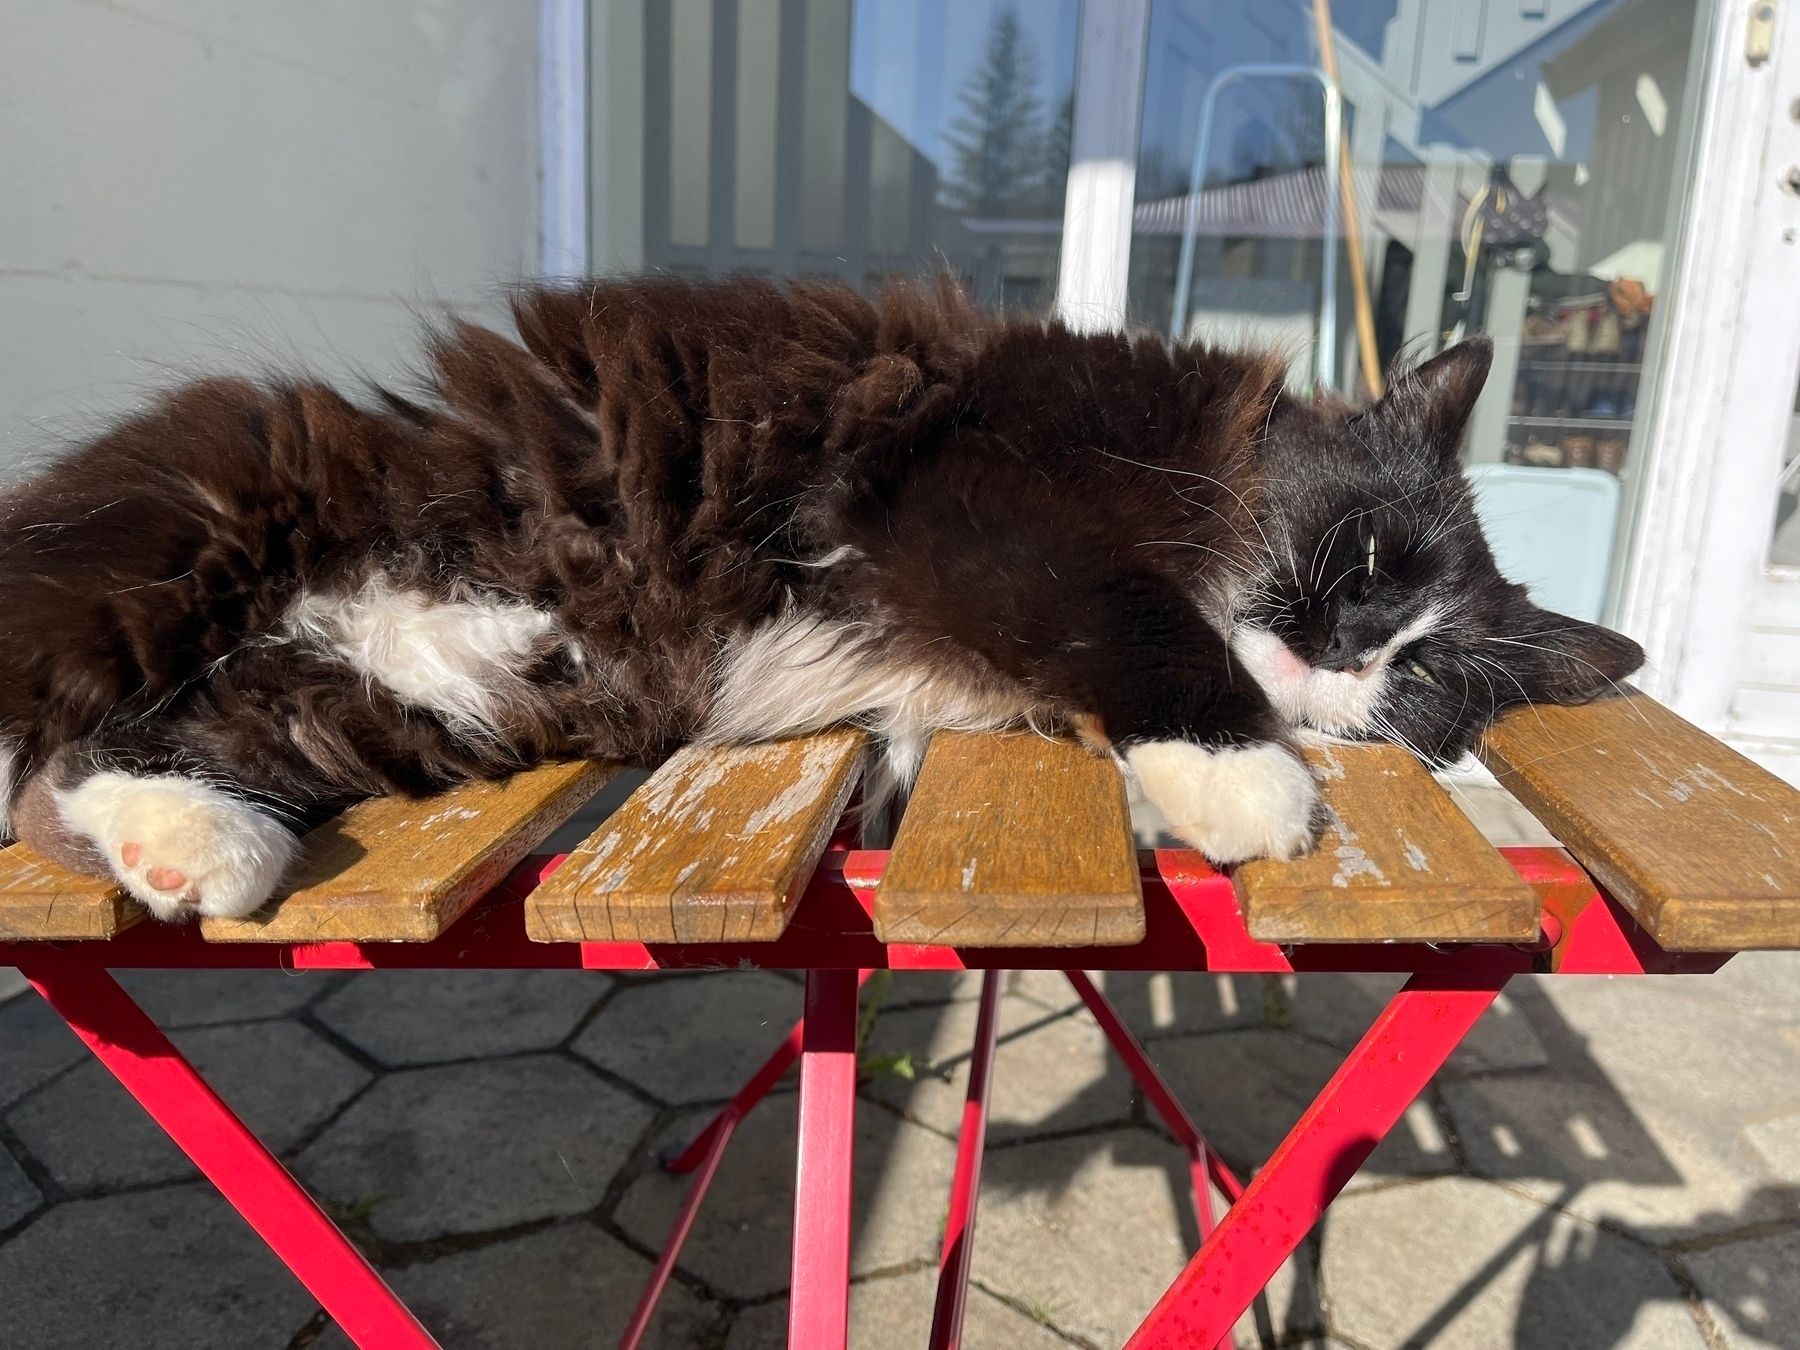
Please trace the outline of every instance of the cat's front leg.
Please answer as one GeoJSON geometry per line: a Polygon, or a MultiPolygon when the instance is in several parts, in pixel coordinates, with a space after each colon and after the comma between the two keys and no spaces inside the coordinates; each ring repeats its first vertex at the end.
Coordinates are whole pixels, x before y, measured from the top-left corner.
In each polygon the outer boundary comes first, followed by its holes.
{"type": "Polygon", "coordinates": [[[1112,660],[1096,664],[1082,674],[1104,734],[1173,833],[1217,863],[1231,864],[1264,857],[1293,858],[1317,842],[1324,814],[1318,786],[1258,684],[1231,654],[1223,637],[1180,596],[1152,586],[1133,589],[1144,610],[1122,616],[1112,660]]]}
{"type": "Polygon", "coordinates": [[[1308,769],[1290,747],[1278,742],[1212,747],[1190,740],[1150,740],[1127,748],[1123,756],[1144,794],[1163,816],[1170,830],[1216,863],[1229,864],[1260,857],[1291,858],[1307,851],[1317,839],[1322,811],[1318,790],[1308,769]]]}

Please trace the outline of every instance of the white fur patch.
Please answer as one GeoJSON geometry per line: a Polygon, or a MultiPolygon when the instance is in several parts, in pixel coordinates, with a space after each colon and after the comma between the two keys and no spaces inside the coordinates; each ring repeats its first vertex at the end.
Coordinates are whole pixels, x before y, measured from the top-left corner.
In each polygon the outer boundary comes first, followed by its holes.
{"type": "Polygon", "coordinates": [[[1268,630],[1240,624],[1231,638],[1232,651],[1265,691],[1276,710],[1288,723],[1346,736],[1371,731],[1384,694],[1391,661],[1397,653],[1438,626],[1443,614],[1431,607],[1393,635],[1385,644],[1362,655],[1363,667],[1359,672],[1321,670],[1311,666],[1294,653],[1280,637],[1268,630]]]}
{"type": "Polygon", "coordinates": [[[10,816],[10,802],[19,769],[19,752],[11,742],[0,739],[0,840],[11,839],[10,816]]]}
{"type": "Polygon", "coordinates": [[[66,824],[95,844],[120,884],[159,918],[169,920],[191,916],[238,917],[254,911],[270,897],[296,849],[296,838],[283,826],[236,797],[200,781],[175,775],[137,776],[111,771],[94,774],[73,788],[57,791],[55,800],[66,824]],[[186,884],[167,890],[151,883],[151,873],[180,873],[186,884]]]}
{"type": "Polygon", "coordinates": [[[523,603],[490,598],[438,601],[418,591],[397,589],[387,577],[376,573],[354,592],[303,593],[291,605],[285,619],[289,636],[327,650],[407,704],[435,713],[466,734],[491,734],[502,724],[506,703],[527,694],[529,686],[519,671],[535,647],[558,627],[555,617],[523,603]]]}
{"type": "Polygon", "coordinates": [[[1124,757],[1143,792],[1166,820],[1169,829],[1217,863],[1228,864],[1261,857],[1291,858],[1305,851],[1314,842],[1320,795],[1309,771],[1301,760],[1284,746],[1269,744],[1213,750],[1187,741],[1158,741],[1131,746],[1124,757]]]}
{"type": "Polygon", "coordinates": [[[932,731],[940,729],[988,730],[1029,718],[1032,709],[1016,694],[978,690],[941,673],[891,660],[855,626],[791,615],[765,624],[729,644],[720,661],[714,705],[699,738],[711,742],[750,741],[804,733],[847,721],[865,726],[887,740],[887,769],[899,783],[911,781],[932,731]]]}

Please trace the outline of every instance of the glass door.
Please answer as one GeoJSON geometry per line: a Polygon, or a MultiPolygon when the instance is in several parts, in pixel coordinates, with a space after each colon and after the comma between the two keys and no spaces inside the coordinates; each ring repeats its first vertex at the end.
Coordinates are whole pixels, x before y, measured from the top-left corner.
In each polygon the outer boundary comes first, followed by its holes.
{"type": "Polygon", "coordinates": [[[1181,337],[1207,335],[1272,344],[1291,354],[1294,382],[1363,395],[1377,391],[1394,361],[1419,359],[1468,334],[1485,333],[1495,341],[1494,368],[1465,448],[1502,564],[1552,606],[1593,619],[1608,611],[1616,542],[1632,496],[1644,488],[1645,365],[1665,316],[1668,245],[1684,207],[1682,172],[1700,49],[1707,30],[1697,0],[1524,0],[1517,4],[1213,0],[1154,0],[1151,10],[1130,267],[1129,317],[1181,337]]]}
{"type": "Polygon", "coordinates": [[[592,263],[601,270],[649,267],[679,272],[833,275],[862,286],[945,266],[982,302],[1045,309],[1055,300],[1072,127],[1079,3],[1073,0],[687,0],[623,0],[594,8],[592,23],[592,263]]]}
{"type": "MultiPolygon", "coordinates": [[[[639,0],[588,6],[586,263],[590,269],[838,275],[858,285],[947,266],[981,302],[1057,312],[1070,322],[1275,345],[1290,356],[1293,384],[1368,396],[1392,368],[1475,332],[1493,338],[1495,367],[1471,425],[1465,452],[1501,563],[1555,609],[1616,623],[1648,647],[1641,684],[1711,730],[1791,744],[1800,774],[1800,709],[1759,697],[1800,633],[1800,576],[1791,559],[1792,510],[1767,557],[1770,487],[1800,335],[1791,282],[1800,266],[1800,26],[1774,6],[1688,0],[639,0]]],[[[1774,497],[1791,503],[1799,471],[1790,466],[1774,497]]]]}

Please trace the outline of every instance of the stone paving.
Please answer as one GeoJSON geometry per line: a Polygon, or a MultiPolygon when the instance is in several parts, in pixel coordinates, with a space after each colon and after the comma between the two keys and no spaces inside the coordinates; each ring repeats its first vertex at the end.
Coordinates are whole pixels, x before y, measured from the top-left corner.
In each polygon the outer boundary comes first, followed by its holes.
{"type": "MultiPolygon", "coordinates": [[[[1711,979],[1517,981],[1238,1329],[1238,1346],[1598,1348],[1800,1347],[1800,956],[1744,956],[1711,979]]],[[[123,980],[359,1241],[447,1346],[541,1349],[614,1342],[684,1190],[655,1159],[687,1138],[785,1032],[801,1008],[796,977],[762,973],[611,977],[570,972],[374,973],[151,972],[123,980]]],[[[37,999],[0,975],[0,1344],[36,1347],[340,1347],[349,1342],[37,999]]],[[[1194,1245],[1184,1164],[1060,975],[1008,975],[966,1345],[1014,1350],[1119,1346],[1194,1245]]],[[[853,1345],[880,1349],[923,1345],[979,981],[916,975],[893,978],[867,1040],[857,1141],[853,1345]]],[[[1108,992],[1233,1165],[1258,1164],[1395,987],[1386,977],[1153,976],[1106,977],[1108,992]]],[[[740,1128],[659,1314],[653,1344],[707,1350],[763,1350],[783,1344],[795,1109],[788,1083],[740,1128]]]]}

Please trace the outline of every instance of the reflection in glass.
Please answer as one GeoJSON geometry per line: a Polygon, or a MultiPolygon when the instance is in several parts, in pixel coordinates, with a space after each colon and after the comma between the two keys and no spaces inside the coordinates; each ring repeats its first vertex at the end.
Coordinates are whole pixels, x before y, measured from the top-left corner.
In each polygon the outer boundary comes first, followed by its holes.
{"type": "MultiPolygon", "coordinates": [[[[1693,0],[1548,0],[1524,6],[1400,5],[1394,0],[1327,6],[1344,99],[1347,141],[1371,292],[1364,317],[1383,367],[1403,351],[1426,354],[1470,332],[1496,338],[1496,374],[1470,436],[1471,460],[1624,472],[1674,200],[1677,132],[1687,99],[1693,0]]],[[[1187,222],[1195,222],[1196,277],[1185,328],[1282,344],[1303,377],[1316,354],[1331,190],[1324,107],[1316,89],[1282,79],[1228,80],[1249,65],[1318,66],[1321,48],[1312,6],[1156,0],[1152,12],[1132,256],[1131,315],[1140,322],[1167,327],[1187,222]],[[1200,192],[1190,195],[1188,179],[1204,103],[1220,85],[1200,192]]],[[[1353,290],[1347,277],[1338,286],[1332,385],[1353,392],[1361,382],[1353,290]]]]}
{"type": "Polygon", "coordinates": [[[641,177],[628,172],[634,156],[612,154],[595,162],[595,211],[606,223],[595,254],[602,266],[840,276],[857,284],[947,266],[982,301],[1047,308],[1055,295],[1072,122],[1078,0],[653,0],[608,6],[595,64],[598,120],[617,144],[618,127],[641,138],[641,177]],[[629,228],[641,213],[641,237],[629,228]]]}

